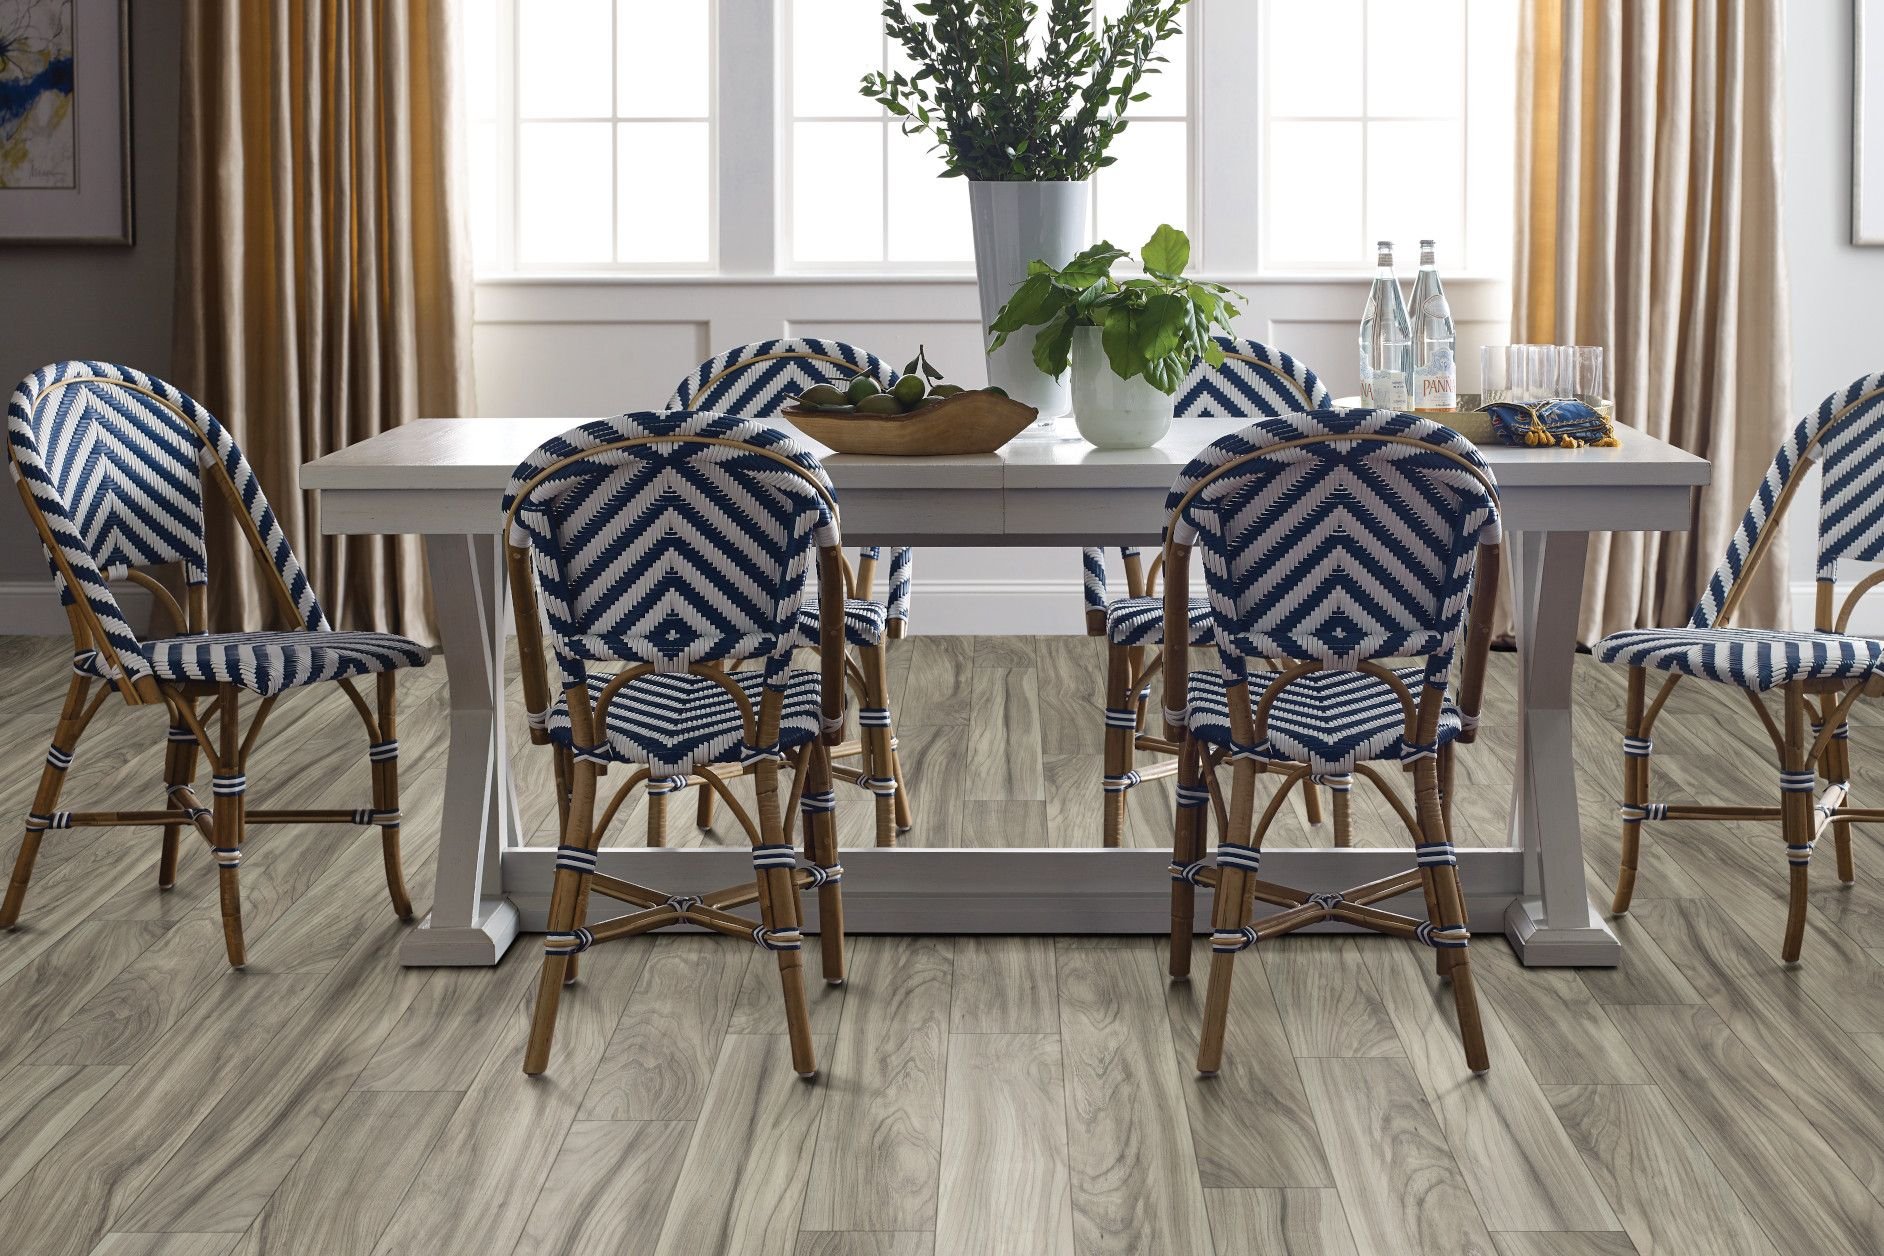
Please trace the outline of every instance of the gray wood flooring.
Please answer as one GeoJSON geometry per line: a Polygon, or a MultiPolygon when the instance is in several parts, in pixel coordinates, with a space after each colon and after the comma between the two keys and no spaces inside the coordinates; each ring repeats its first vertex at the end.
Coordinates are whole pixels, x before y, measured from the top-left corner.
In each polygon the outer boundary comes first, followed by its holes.
{"type": "MultiPolygon", "coordinates": [[[[1242,959],[1224,1073],[1204,1082],[1190,1072],[1203,985],[1171,986],[1149,939],[858,937],[847,988],[813,987],[813,1032],[825,1072],[811,1085],[790,1073],[772,965],[752,948],[705,936],[661,936],[599,947],[566,998],[551,1073],[533,1082],[519,1072],[538,948],[523,944],[495,970],[401,970],[373,834],[334,829],[260,828],[243,867],[252,964],[240,974],[224,966],[210,864],[190,847],[176,889],[156,891],[154,830],[57,831],[47,841],[21,930],[0,936],[0,1251],[28,1256],[542,1256],[579,1253],[808,1256],[1220,1256],[1271,1253],[1593,1256],[1884,1252],[1884,849],[1875,830],[1858,830],[1859,885],[1839,887],[1821,860],[1803,965],[1779,964],[1784,857],[1766,825],[1653,827],[1619,970],[1524,971],[1496,938],[1474,943],[1494,1072],[1471,1080],[1424,952],[1388,938],[1295,937],[1242,959]]],[[[894,650],[893,693],[922,844],[1086,845],[1098,840],[1102,653],[1091,640],[920,638],[894,650]]],[[[283,702],[251,776],[255,805],[355,805],[368,797],[358,726],[338,692],[283,702]]],[[[1659,797],[1768,798],[1774,770],[1743,698],[1694,685],[1657,734],[1659,797]]],[[[62,642],[0,638],[0,733],[18,765],[0,785],[9,830],[25,811],[66,673],[62,642]]],[[[162,715],[112,706],[82,742],[62,807],[152,807],[161,800],[162,715]]],[[[409,879],[421,911],[429,895],[442,769],[443,667],[410,675],[401,723],[409,879]]],[[[1581,660],[1578,757],[1593,889],[1613,873],[1620,676],[1581,660]]],[[[1494,656],[1484,733],[1459,763],[1461,841],[1498,842],[1508,798],[1512,657],[1494,656]]],[[[1163,844],[1172,796],[1165,780],[1133,793],[1129,842],[1163,844]]],[[[553,841],[546,764],[518,746],[532,840],[553,841]]],[[[742,841],[730,823],[700,831],[690,801],[671,810],[675,844],[742,841]]],[[[1383,806],[1357,793],[1358,841],[1400,845],[1383,806]]],[[[842,840],[871,840],[867,796],[839,794],[842,840]]],[[[1884,742],[1859,718],[1858,798],[1884,742]]],[[[1302,845],[1320,837],[1292,812],[1273,840],[1302,845]]],[[[633,808],[614,841],[631,840],[645,821],[633,808]]]]}

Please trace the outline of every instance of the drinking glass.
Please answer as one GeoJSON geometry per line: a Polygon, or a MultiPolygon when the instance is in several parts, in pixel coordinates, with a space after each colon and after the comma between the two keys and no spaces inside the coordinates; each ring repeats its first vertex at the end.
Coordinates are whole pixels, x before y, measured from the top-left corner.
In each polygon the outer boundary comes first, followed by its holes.
{"type": "Polygon", "coordinates": [[[1561,386],[1560,354],[1557,346],[1532,344],[1517,346],[1522,358],[1522,384],[1514,383],[1514,389],[1522,389],[1518,399],[1533,402],[1548,400],[1562,395],[1561,386]]]}
{"type": "Polygon", "coordinates": [[[1511,399],[1511,346],[1495,345],[1481,347],[1481,390],[1483,403],[1503,402],[1511,399]]]}
{"type": "Polygon", "coordinates": [[[1610,400],[1604,348],[1598,346],[1573,346],[1567,350],[1573,357],[1572,395],[1591,406],[1610,400]]]}

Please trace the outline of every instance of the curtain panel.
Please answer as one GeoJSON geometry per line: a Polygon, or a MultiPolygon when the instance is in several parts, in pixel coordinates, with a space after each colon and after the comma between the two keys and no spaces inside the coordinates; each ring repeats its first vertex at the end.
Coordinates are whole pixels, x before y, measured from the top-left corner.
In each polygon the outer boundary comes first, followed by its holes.
{"type": "MultiPolygon", "coordinates": [[[[435,641],[421,555],[415,538],[321,537],[316,512],[297,484],[301,463],[420,416],[470,413],[470,258],[462,178],[453,0],[188,0],[183,41],[174,373],[178,382],[227,423],[253,464],[336,626],[393,631],[435,641]]],[[[271,613],[247,564],[221,563],[214,589],[218,626],[267,622],[271,613]]],[[[211,543],[228,556],[233,538],[226,530],[211,543]]]]}
{"type": "MultiPolygon", "coordinates": [[[[1593,538],[1579,635],[1587,644],[1614,630],[1684,623],[1789,425],[1790,342],[1781,212],[1784,11],[1781,0],[1526,0],[1521,25],[1513,341],[1605,345],[1612,356],[1616,418],[1712,461],[1713,481],[1699,496],[1692,532],[1593,538]]],[[[1762,565],[1736,622],[1786,626],[1786,562],[1782,545],[1762,565]]]]}

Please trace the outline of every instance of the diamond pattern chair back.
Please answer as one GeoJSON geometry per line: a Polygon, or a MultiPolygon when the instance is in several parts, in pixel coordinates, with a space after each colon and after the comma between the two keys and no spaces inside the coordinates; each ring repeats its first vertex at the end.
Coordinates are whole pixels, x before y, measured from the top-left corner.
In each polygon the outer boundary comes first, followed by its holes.
{"type": "Polygon", "coordinates": [[[1169,494],[1171,543],[1199,547],[1219,655],[1227,680],[1240,678],[1248,659],[1313,660],[1344,671],[1380,657],[1425,657],[1427,686],[1444,686],[1469,599],[1476,548],[1499,540],[1499,515],[1494,481],[1477,449],[1451,429],[1401,412],[1358,409],[1326,409],[1265,419],[1211,445],[1186,467],[1169,494]]]}
{"type": "Polygon", "coordinates": [[[754,418],[689,411],[633,413],[590,423],[547,442],[517,467],[503,501],[509,542],[530,554],[565,691],[584,682],[589,661],[607,660],[649,665],[658,671],[683,671],[700,662],[763,658],[771,675],[787,666],[813,553],[837,541],[835,494],[815,457],[798,441],[754,418]]]}

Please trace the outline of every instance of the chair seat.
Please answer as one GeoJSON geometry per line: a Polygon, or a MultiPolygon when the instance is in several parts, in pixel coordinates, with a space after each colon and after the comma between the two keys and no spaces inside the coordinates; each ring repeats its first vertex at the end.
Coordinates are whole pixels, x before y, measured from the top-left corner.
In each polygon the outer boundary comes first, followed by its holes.
{"type": "MultiPolygon", "coordinates": [[[[1270,709],[1265,750],[1276,759],[1309,764],[1319,772],[1342,772],[1361,761],[1402,759],[1406,752],[1404,707],[1385,681],[1362,672],[1324,671],[1304,675],[1283,688],[1270,709]]],[[[1232,744],[1227,691],[1221,674],[1212,670],[1191,673],[1188,688],[1188,720],[1191,733],[1206,744],[1228,747],[1232,744]]],[[[1458,737],[1464,721],[1449,697],[1441,713],[1436,743],[1445,744],[1458,737]]],[[[1417,665],[1391,669],[1417,701],[1424,682],[1424,668],[1417,665]]],[[[1278,674],[1251,669],[1248,690],[1252,708],[1278,674]]]]}
{"type": "MultiPolygon", "coordinates": [[[[867,599],[846,599],[844,606],[844,633],[846,644],[857,647],[873,646],[882,642],[886,629],[887,608],[881,603],[867,599]]],[[[813,601],[801,609],[798,622],[799,640],[806,646],[817,646],[820,642],[819,608],[813,601]]]]}
{"type": "MultiPolygon", "coordinates": [[[[1106,613],[1107,640],[1110,644],[1132,646],[1158,646],[1164,643],[1164,605],[1161,596],[1117,598],[1108,603],[1106,613]]],[[[1211,614],[1206,598],[1190,598],[1188,609],[1190,634],[1189,645],[1207,645],[1212,639],[1211,614]]]]}
{"type": "MultiPolygon", "coordinates": [[[[615,762],[648,765],[655,776],[684,774],[697,764],[742,762],[747,753],[739,705],[727,690],[713,680],[688,673],[651,673],[626,683],[611,700],[607,715],[606,753],[615,762]]],[[[779,745],[783,749],[795,748],[817,737],[820,726],[820,678],[818,672],[800,669],[789,672],[781,713],[779,745]]],[[[744,693],[756,716],[764,687],[763,671],[749,670],[727,673],[744,693]]],[[[548,715],[547,730],[553,741],[567,745],[571,740],[566,700],[560,697],[548,715]]],[[[612,676],[590,675],[588,682],[592,700],[597,700],[612,676]]]]}
{"type": "Polygon", "coordinates": [[[1598,643],[1593,653],[1601,662],[1646,667],[1761,691],[1799,680],[1863,680],[1874,674],[1884,654],[1884,642],[1839,634],[1744,628],[1686,628],[1631,630],[1613,634],[1598,643]]]}
{"type": "MultiPolygon", "coordinates": [[[[411,640],[391,634],[349,631],[273,631],[195,635],[142,641],[139,647],[159,682],[232,682],[263,696],[273,696],[293,688],[346,678],[426,665],[430,651],[411,640]]],[[[74,669],[83,675],[110,679],[102,654],[86,650],[74,656],[74,669]]]]}

